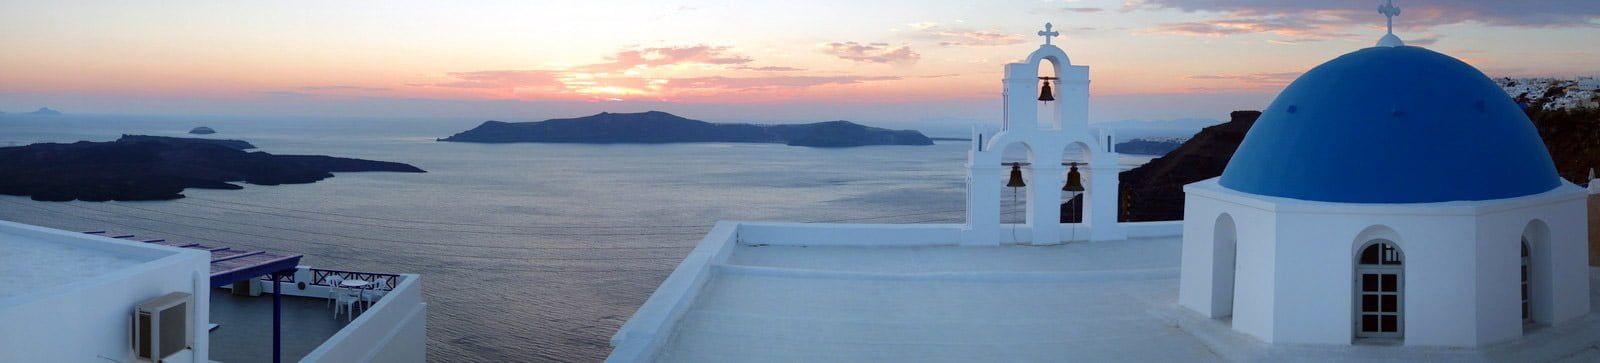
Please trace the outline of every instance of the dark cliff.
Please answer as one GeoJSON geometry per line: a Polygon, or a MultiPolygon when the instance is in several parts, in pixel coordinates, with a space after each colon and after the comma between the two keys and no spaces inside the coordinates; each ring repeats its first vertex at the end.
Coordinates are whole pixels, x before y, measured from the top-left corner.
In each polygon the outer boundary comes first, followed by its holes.
{"type": "Polygon", "coordinates": [[[425,172],[417,167],[401,163],[306,155],[274,155],[263,152],[246,152],[241,149],[254,147],[243,141],[175,138],[126,135],[119,140],[110,142],[44,143],[0,149],[0,194],[26,196],[43,201],[165,200],[181,198],[185,188],[240,189],[234,182],[268,185],[309,183],[332,177],[332,172],[363,171],[425,172]]]}
{"type": "Polygon", "coordinates": [[[1219,176],[1226,167],[1228,162],[1250,128],[1261,114],[1259,111],[1236,111],[1231,113],[1228,122],[1203,129],[1174,150],[1141,166],[1121,173],[1120,180],[1123,201],[1120,219],[1124,221],[1182,220],[1184,198],[1183,185],[1219,176]]]}
{"type": "MultiPolygon", "coordinates": [[[[1256,111],[1235,111],[1229,122],[1206,128],[1175,150],[1140,167],[1120,173],[1123,200],[1120,219],[1126,221],[1179,220],[1183,218],[1183,185],[1221,175],[1232,155],[1260,113],[1256,111]]],[[[1541,104],[1535,103],[1525,109],[1539,133],[1552,157],[1561,177],[1573,183],[1587,184],[1590,168],[1600,168],[1600,109],[1588,108],[1567,108],[1544,110],[1541,104]]]]}
{"type": "Polygon", "coordinates": [[[1123,154],[1154,155],[1164,155],[1176,149],[1183,144],[1183,140],[1173,139],[1164,139],[1152,140],[1139,138],[1116,144],[1116,152],[1123,154]]]}

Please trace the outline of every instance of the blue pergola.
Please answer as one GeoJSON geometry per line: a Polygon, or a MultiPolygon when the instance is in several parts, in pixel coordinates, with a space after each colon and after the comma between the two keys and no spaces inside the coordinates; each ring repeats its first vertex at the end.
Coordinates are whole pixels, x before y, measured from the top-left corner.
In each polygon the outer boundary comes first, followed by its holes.
{"type": "Polygon", "coordinates": [[[273,362],[281,362],[281,296],[280,291],[282,276],[292,275],[297,268],[303,255],[292,255],[261,250],[248,250],[173,241],[163,239],[137,240],[130,234],[109,234],[104,231],[85,231],[86,234],[102,235],[113,238],[134,240],[145,243],[174,247],[208,251],[211,255],[210,272],[210,285],[215,288],[253,279],[262,276],[271,276],[274,283],[273,294],[273,362]]]}

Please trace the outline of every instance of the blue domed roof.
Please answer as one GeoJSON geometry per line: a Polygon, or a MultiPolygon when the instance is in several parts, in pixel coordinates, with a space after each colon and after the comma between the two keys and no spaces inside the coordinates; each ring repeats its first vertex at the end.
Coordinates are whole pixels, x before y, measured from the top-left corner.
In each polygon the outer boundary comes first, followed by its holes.
{"type": "Polygon", "coordinates": [[[1360,203],[1417,203],[1510,198],[1549,191],[1562,183],[1546,147],[1528,117],[1499,86],[1472,66],[1451,57],[1419,47],[1371,47],[1350,53],[1311,69],[1288,86],[1254,124],[1220,178],[1221,186],[1253,194],[1317,201],[1360,203]]]}

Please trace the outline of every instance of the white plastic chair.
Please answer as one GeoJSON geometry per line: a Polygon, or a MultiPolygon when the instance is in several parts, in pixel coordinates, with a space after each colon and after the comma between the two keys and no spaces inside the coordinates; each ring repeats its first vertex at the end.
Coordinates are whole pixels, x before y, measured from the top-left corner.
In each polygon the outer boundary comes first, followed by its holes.
{"type": "Polygon", "coordinates": [[[344,289],[343,293],[337,295],[337,307],[334,313],[334,317],[337,318],[340,310],[344,310],[347,320],[347,322],[353,320],[354,311],[353,313],[354,306],[358,303],[360,298],[359,294],[353,290],[344,289]]]}
{"type": "Polygon", "coordinates": [[[383,294],[383,283],[381,279],[374,279],[365,289],[361,290],[361,297],[364,304],[363,311],[371,308],[383,294]]]}
{"type": "MultiPolygon", "coordinates": [[[[342,289],[341,285],[343,281],[343,277],[336,275],[330,275],[325,278],[325,282],[327,283],[329,292],[328,299],[330,306],[336,301],[339,294],[342,289]]],[[[337,311],[335,311],[335,317],[337,317],[337,311]]]]}

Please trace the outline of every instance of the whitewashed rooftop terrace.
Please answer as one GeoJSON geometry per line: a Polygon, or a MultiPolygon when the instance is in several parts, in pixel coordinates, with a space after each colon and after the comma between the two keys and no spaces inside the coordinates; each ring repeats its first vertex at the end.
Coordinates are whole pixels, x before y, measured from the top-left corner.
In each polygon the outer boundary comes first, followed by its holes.
{"type": "Polygon", "coordinates": [[[823,241],[815,245],[762,242],[764,223],[743,231],[734,223],[720,225],[616,335],[611,361],[710,362],[910,361],[923,362],[1162,361],[1600,361],[1600,320],[1593,315],[1576,324],[1536,330],[1524,339],[1479,350],[1396,346],[1269,346],[1231,331],[1225,321],[1207,319],[1176,306],[1181,236],[1134,238],[1122,241],[1073,243],[1051,246],[962,247],[906,244],[879,246],[841,245],[823,241]]]}
{"type": "Polygon", "coordinates": [[[168,252],[101,242],[108,241],[127,243],[111,239],[12,223],[0,224],[0,302],[13,301],[5,298],[40,293],[44,290],[57,290],[73,283],[109,274],[172,254],[168,252]]]}

